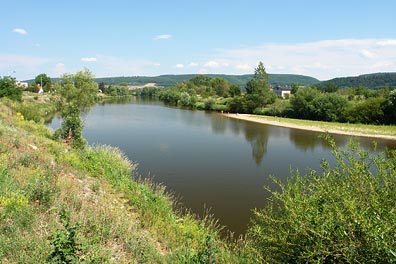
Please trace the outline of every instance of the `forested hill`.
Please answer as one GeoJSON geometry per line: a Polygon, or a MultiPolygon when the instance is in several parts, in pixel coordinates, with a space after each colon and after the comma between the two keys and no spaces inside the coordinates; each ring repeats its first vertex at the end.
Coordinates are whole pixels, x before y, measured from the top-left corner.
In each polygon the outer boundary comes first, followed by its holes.
{"type": "MultiPolygon", "coordinates": [[[[198,75],[196,74],[187,74],[183,75],[162,75],[154,77],[139,76],[127,77],[114,77],[98,78],[95,80],[99,83],[102,82],[109,85],[114,85],[123,82],[127,83],[131,85],[143,85],[147,83],[155,83],[159,86],[163,86],[165,87],[173,85],[179,82],[188,80],[198,75]]],[[[290,85],[293,83],[297,83],[301,85],[311,85],[318,84],[320,81],[312,77],[300,75],[288,74],[269,74],[269,80],[272,85],[290,85]]],[[[232,83],[243,87],[249,80],[253,78],[253,75],[235,75],[213,74],[209,74],[205,75],[213,78],[218,77],[223,78],[232,83]]]]}
{"type": "Polygon", "coordinates": [[[321,85],[327,85],[332,84],[341,87],[356,87],[360,85],[372,89],[376,89],[384,87],[396,87],[396,72],[389,72],[387,73],[377,73],[361,75],[356,77],[345,77],[335,78],[327,81],[321,82],[321,85]]]}

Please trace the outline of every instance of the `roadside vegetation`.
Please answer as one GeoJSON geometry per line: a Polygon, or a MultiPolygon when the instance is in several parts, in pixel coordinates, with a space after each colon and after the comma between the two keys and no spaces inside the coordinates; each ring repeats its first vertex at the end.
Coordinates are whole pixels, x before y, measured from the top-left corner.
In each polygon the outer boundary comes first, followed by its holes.
{"type": "MultiPolygon", "coordinates": [[[[21,99],[6,95],[0,98],[0,257],[1,263],[374,263],[396,263],[396,209],[394,205],[396,198],[396,153],[391,151],[381,152],[362,150],[354,140],[345,148],[337,148],[331,138],[327,139],[333,150],[336,163],[322,162],[322,171],[312,171],[306,175],[300,175],[298,170],[292,171],[288,182],[283,182],[273,179],[279,186],[278,190],[267,189],[272,195],[266,208],[256,209],[246,235],[236,240],[224,238],[220,235],[221,229],[210,216],[200,219],[178,205],[172,195],[166,193],[163,186],[140,180],[136,172],[136,164],[128,160],[120,150],[107,146],[89,146],[73,132],[66,135],[49,130],[44,124],[45,115],[68,108],[71,103],[77,112],[92,106],[92,75],[88,70],[71,75],[64,75],[61,83],[57,84],[56,93],[39,95],[24,92],[21,99]],[[87,94],[67,99],[69,95],[64,88],[87,94]],[[30,114],[25,116],[20,109],[30,114]]],[[[267,91],[262,83],[266,75],[256,77],[251,85],[251,95],[267,91]]],[[[69,131],[80,121],[76,118],[61,127],[69,131]]],[[[16,86],[5,86],[14,94],[16,86]]]]}

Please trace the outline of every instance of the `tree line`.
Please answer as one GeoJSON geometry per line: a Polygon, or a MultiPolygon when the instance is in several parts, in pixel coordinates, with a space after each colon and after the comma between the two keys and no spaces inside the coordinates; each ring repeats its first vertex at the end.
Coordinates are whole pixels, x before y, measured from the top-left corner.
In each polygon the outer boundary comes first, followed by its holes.
{"type": "Polygon", "coordinates": [[[213,78],[203,75],[199,75],[187,81],[180,82],[168,88],[146,88],[134,91],[135,95],[155,97],[168,104],[194,109],[231,112],[236,113],[259,114],[331,122],[341,122],[384,125],[396,124],[396,91],[389,87],[378,89],[372,89],[359,85],[355,87],[347,87],[341,88],[333,83],[320,84],[312,86],[303,86],[296,84],[292,84],[291,95],[286,99],[277,97],[270,87],[267,74],[264,66],[261,61],[255,70],[253,77],[248,81],[243,89],[219,77],[213,78]]]}

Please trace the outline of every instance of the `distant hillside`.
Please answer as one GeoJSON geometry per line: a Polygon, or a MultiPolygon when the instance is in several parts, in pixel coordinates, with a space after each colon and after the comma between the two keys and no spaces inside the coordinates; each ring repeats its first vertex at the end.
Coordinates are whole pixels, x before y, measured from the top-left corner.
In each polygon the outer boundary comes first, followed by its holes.
{"type": "Polygon", "coordinates": [[[396,87],[396,72],[390,72],[388,73],[378,73],[361,75],[356,77],[346,77],[336,78],[326,81],[320,83],[321,87],[323,85],[333,84],[337,86],[344,87],[355,87],[361,85],[365,87],[373,89],[377,89],[383,87],[396,87]]]}
{"type": "MultiPolygon", "coordinates": [[[[131,85],[142,85],[148,83],[155,83],[159,86],[163,86],[165,87],[173,85],[179,82],[185,81],[191,79],[199,74],[186,74],[184,75],[162,75],[154,77],[139,76],[127,77],[114,77],[98,78],[95,80],[99,83],[102,82],[109,85],[119,84],[119,83],[123,82],[127,83],[131,85]]],[[[272,85],[290,85],[293,83],[297,83],[301,85],[311,85],[318,84],[320,81],[312,77],[300,75],[288,74],[269,74],[269,80],[272,85]]],[[[243,87],[254,75],[235,75],[213,74],[208,74],[205,76],[214,77],[212,78],[218,77],[223,78],[232,83],[243,87]]]]}

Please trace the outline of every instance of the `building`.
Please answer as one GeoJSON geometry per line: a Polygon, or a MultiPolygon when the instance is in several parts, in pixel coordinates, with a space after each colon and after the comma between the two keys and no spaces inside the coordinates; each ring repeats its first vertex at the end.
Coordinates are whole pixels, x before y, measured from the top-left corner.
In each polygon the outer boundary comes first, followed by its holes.
{"type": "Polygon", "coordinates": [[[272,87],[273,92],[279,97],[285,99],[290,97],[291,92],[292,88],[289,86],[284,86],[279,85],[272,87]]]}

